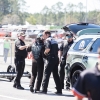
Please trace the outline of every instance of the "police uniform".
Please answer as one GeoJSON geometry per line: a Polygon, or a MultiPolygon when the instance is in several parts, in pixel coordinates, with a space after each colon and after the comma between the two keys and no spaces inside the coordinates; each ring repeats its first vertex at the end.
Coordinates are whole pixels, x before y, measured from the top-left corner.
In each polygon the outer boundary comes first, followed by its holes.
{"type": "Polygon", "coordinates": [[[62,51],[61,63],[60,64],[59,74],[61,83],[62,89],[64,89],[64,81],[65,73],[65,69],[66,61],[67,53],[69,49],[73,43],[73,39],[71,42],[69,42],[66,40],[65,39],[61,45],[59,50],[62,51]]]}
{"type": "Polygon", "coordinates": [[[79,78],[72,89],[72,91],[76,97],[77,96],[78,98],[82,98],[81,99],[85,97],[89,98],[89,100],[100,100],[100,69],[98,69],[98,62],[95,67],[87,70],[85,70],[81,73],[79,78]]]}
{"type": "Polygon", "coordinates": [[[45,42],[45,49],[50,49],[49,53],[46,55],[46,60],[47,62],[45,66],[44,72],[44,76],[42,86],[42,93],[47,93],[47,91],[49,80],[51,73],[52,72],[53,73],[53,77],[56,85],[57,93],[62,93],[61,84],[60,83],[60,79],[58,73],[58,66],[59,62],[58,53],[58,46],[57,42],[52,38],[50,37],[46,39],[45,42]]]}
{"type": "MultiPolygon", "coordinates": [[[[41,46],[41,49],[39,54],[37,58],[37,54],[36,56],[35,53],[33,54],[32,65],[32,76],[30,82],[30,90],[31,92],[35,92],[40,91],[40,88],[42,80],[44,67],[43,55],[44,49],[44,44],[43,40],[37,39],[35,43],[36,46],[39,46],[37,45],[41,46]],[[37,76],[37,80],[35,90],[33,89],[36,78],[37,76]]],[[[34,45],[34,44],[33,43],[33,45],[34,45]]],[[[36,52],[37,52],[37,51],[36,50],[36,52]]]]}
{"type": "Polygon", "coordinates": [[[25,65],[25,59],[27,56],[27,52],[26,48],[22,50],[19,49],[20,46],[24,46],[25,45],[24,41],[20,40],[22,39],[17,39],[15,42],[15,57],[14,62],[16,67],[16,71],[17,75],[15,79],[13,87],[17,87],[18,88],[19,87],[20,89],[21,85],[20,81],[24,71],[25,65]]]}

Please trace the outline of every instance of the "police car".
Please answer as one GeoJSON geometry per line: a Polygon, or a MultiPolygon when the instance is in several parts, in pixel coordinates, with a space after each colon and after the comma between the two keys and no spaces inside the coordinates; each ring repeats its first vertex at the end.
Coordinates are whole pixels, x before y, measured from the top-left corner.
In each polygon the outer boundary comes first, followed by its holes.
{"type": "Polygon", "coordinates": [[[97,51],[99,46],[100,48],[100,33],[90,33],[88,34],[89,33],[82,35],[75,40],[75,41],[69,50],[67,55],[66,68],[66,74],[69,79],[69,81],[72,87],[74,85],[78,78],[81,72],[84,70],[95,66],[98,61],[98,55],[97,51]]]}

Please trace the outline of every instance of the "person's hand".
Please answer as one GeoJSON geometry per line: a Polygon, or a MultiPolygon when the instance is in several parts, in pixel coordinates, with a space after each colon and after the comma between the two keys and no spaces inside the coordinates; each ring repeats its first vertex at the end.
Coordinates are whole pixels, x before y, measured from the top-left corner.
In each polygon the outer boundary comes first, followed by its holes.
{"type": "Polygon", "coordinates": [[[27,48],[31,46],[32,45],[28,44],[24,46],[27,48]]]}
{"type": "Polygon", "coordinates": [[[48,53],[44,52],[45,55],[48,55],[46,54],[48,53]]]}

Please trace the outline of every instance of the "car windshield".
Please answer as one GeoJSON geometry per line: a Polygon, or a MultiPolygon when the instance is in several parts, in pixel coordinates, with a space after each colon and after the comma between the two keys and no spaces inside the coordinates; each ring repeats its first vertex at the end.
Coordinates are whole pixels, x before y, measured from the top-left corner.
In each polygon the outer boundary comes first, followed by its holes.
{"type": "Polygon", "coordinates": [[[32,32],[32,30],[27,30],[27,32],[32,32]]]}

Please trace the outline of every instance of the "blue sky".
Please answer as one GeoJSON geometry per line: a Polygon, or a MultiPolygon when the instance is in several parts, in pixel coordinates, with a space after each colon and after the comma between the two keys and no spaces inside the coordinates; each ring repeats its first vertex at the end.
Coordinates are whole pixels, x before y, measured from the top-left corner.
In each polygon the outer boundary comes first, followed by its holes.
{"type": "Polygon", "coordinates": [[[28,5],[27,11],[30,13],[40,12],[43,8],[45,5],[50,8],[50,7],[60,1],[61,2],[65,5],[64,6],[68,4],[68,3],[72,3],[76,5],[80,2],[82,2],[85,7],[86,5],[87,4],[87,11],[92,10],[100,9],[99,4],[100,6],[100,2],[98,2],[98,0],[25,0],[26,2],[27,7],[28,5]],[[87,3],[85,2],[87,1],[87,3]]]}

